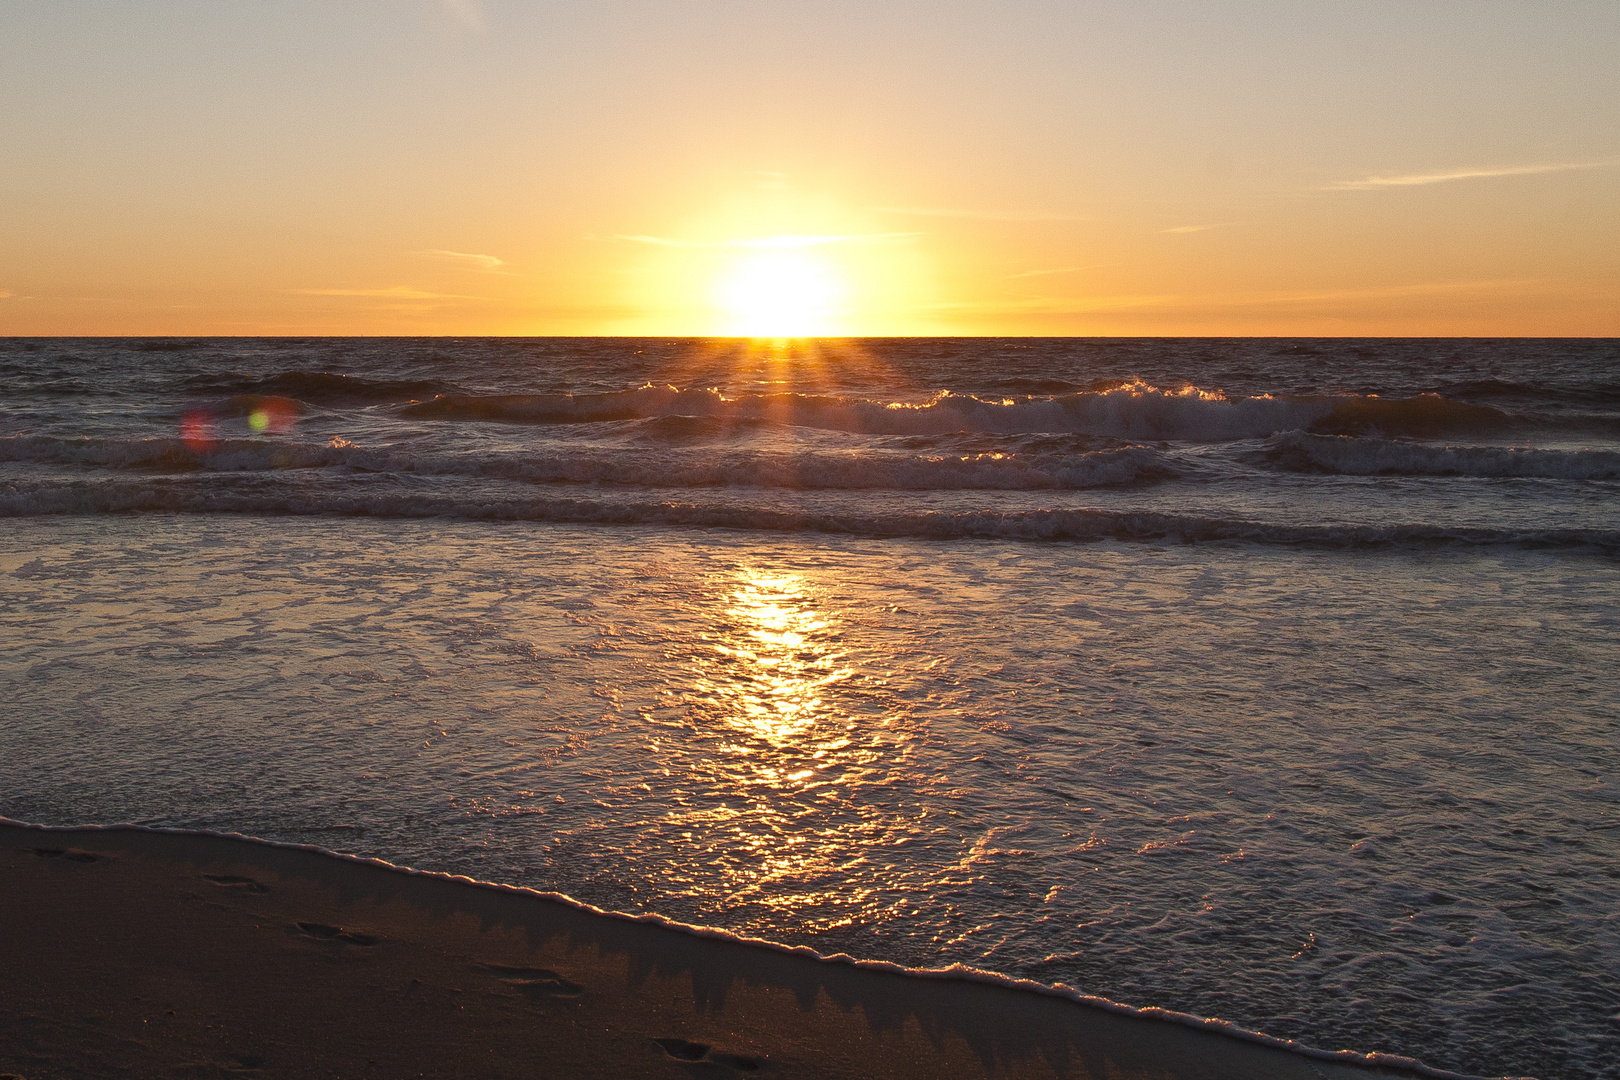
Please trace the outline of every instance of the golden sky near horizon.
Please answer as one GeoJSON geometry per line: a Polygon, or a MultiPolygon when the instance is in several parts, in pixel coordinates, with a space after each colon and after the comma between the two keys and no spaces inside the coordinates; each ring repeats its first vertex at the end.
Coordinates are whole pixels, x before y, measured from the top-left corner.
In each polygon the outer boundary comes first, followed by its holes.
{"type": "Polygon", "coordinates": [[[1620,335],[1620,6],[1614,3],[1256,2],[890,2],[417,0],[259,3],[0,0],[0,334],[625,334],[1620,335]]]}

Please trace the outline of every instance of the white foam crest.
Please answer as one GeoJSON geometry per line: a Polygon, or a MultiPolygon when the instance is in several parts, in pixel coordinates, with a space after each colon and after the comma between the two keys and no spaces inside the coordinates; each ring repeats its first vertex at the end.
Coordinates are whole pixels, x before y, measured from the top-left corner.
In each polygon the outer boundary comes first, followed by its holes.
{"type": "Polygon", "coordinates": [[[1350,475],[1451,475],[1490,478],[1534,478],[1579,480],[1620,480],[1620,452],[1590,449],[1574,450],[1477,446],[1443,446],[1377,438],[1319,435],[1295,430],[1275,437],[1266,453],[1290,468],[1350,475]]]}
{"type": "Polygon", "coordinates": [[[1053,400],[1070,414],[1082,416],[1086,432],[1135,439],[1164,439],[1208,441],[1256,438],[1280,431],[1306,427],[1329,415],[1338,404],[1330,399],[1310,399],[1263,396],[1231,399],[1219,393],[1188,387],[1178,391],[1161,390],[1140,381],[1105,392],[1081,394],[1053,400]]]}
{"type": "Polygon", "coordinates": [[[1081,433],[1135,439],[1208,441],[1263,437],[1280,431],[1306,427],[1331,414],[1336,400],[1263,396],[1231,399],[1218,392],[1189,387],[1167,391],[1139,381],[1107,390],[1040,399],[993,399],[943,392],[920,404],[797,394],[725,396],[715,390],[683,390],[668,386],[577,397],[550,395],[439,398],[407,407],[404,414],[422,418],[551,423],[689,416],[765,422],[878,435],[934,435],[965,431],[1005,434],[1030,432],[1081,433]]]}
{"type": "Polygon", "coordinates": [[[920,405],[857,403],[821,410],[819,415],[805,417],[809,425],[881,434],[922,435],[967,431],[1006,434],[1031,432],[1072,433],[1131,439],[1213,441],[1260,437],[1314,422],[1332,412],[1332,403],[1269,397],[1231,399],[1191,387],[1180,391],[1166,391],[1139,382],[1105,391],[1080,393],[1047,399],[997,401],[946,393],[920,405]]]}
{"type": "Polygon", "coordinates": [[[672,453],[581,451],[564,454],[530,452],[489,456],[449,455],[396,455],[388,452],[356,451],[343,457],[342,463],[375,471],[406,471],[419,474],[480,476],[537,483],[604,483],[616,486],[670,488],[754,487],[806,490],[1040,490],[1124,486],[1164,479],[1178,472],[1162,454],[1148,448],[1126,448],[1061,456],[1040,457],[993,453],[961,455],[910,455],[863,452],[760,453],[683,451],[672,453]]]}

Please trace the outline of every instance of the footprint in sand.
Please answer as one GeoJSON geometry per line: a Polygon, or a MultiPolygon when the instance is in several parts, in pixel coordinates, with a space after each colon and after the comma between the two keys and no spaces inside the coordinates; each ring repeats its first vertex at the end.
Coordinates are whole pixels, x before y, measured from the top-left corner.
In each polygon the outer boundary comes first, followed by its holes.
{"type": "Polygon", "coordinates": [[[95,854],[75,849],[36,847],[31,850],[35,855],[42,858],[62,858],[72,861],[89,863],[97,861],[102,857],[95,854]]]}
{"type": "Polygon", "coordinates": [[[709,1045],[676,1038],[656,1038],[651,1040],[658,1045],[671,1057],[684,1062],[710,1062],[741,1071],[757,1071],[763,1063],[759,1058],[717,1050],[709,1045]]]}
{"type": "Polygon", "coordinates": [[[498,965],[480,965],[484,970],[492,972],[499,976],[502,982],[532,997],[542,998],[557,997],[574,997],[583,993],[585,987],[566,979],[557,973],[548,969],[513,967],[498,965]]]}
{"type": "Polygon", "coordinates": [[[270,888],[249,877],[222,875],[201,875],[207,880],[221,887],[237,889],[253,893],[268,893],[270,888]]]}
{"type": "Polygon", "coordinates": [[[372,946],[383,940],[379,937],[346,930],[340,927],[316,923],[300,922],[295,924],[297,929],[305,935],[320,940],[360,946],[372,946]]]}

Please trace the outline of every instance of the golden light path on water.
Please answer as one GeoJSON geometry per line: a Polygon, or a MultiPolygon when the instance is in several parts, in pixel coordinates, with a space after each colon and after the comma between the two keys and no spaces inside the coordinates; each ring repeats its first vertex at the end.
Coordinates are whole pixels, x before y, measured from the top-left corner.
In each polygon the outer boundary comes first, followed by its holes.
{"type": "Polygon", "coordinates": [[[909,754],[909,709],[890,692],[877,658],[850,641],[861,636],[828,603],[822,589],[808,576],[741,568],[728,575],[714,575],[706,592],[692,599],[690,614],[700,628],[666,687],[682,724],[705,750],[683,745],[671,761],[677,784],[690,786],[693,798],[673,798],[659,832],[708,866],[704,889],[713,895],[715,875],[723,882],[722,908],[751,908],[768,923],[784,918],[832,928],[873,914],[873,878],[856,870],[876,847],[894,844],[913,828],[895,802],[881,793],[909,754]]]}
{"type": "MultiPolygon", "coordinates": [[[[728,707],[727,718],[745,732],[779,747],[792,746],[813,729],[823,705],[822,690],[850,675],[843,654],[828,642],[829,619],[815,608],[802,581],[792,576],[747,575],[733,592],[726,633],[714,642],[716,653],[731,670],[723,681],[700,679],[699,685],[728,707]]],[[[766,769],[775,780],[793,782],[808,778],[814,770],[803,770],[781,777],[780,770],[766,769]]],[[[829,750],[817,749],[812,756],[822,758],[829,750]]],[[[845,738],[835,745],[848,745],[845,738]]]]}
{"type": "Polygon", "coordinates": [[[782,886],[796,879],[804,883],[832,875],[856,846],[851,832],[865,831],[842,813],[816,820],[847,796],[847,786],[880,763],[879,747],[855,737],[862,724],[883,723],[870,717],[859,718],[841,709],[832,692],[856,673],[837,618],[821,606],[813,585],[796,575],[743,570],[717,590],[718,610],[692,673],[690,719],[722,734],[715,756],[706,762],[723,803],[682,816],[683,828],[736,837],[728,854],[729,903],[765,901],[774,908],[815,907],[827,897],[782,886]]]}

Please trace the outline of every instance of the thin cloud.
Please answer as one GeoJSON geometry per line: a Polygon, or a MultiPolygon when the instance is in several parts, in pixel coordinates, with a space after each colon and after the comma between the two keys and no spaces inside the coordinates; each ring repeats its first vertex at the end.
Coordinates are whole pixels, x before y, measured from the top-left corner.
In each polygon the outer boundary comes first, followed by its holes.
{"type": "Polygon", "coordinates": [[[1463,169],[1440,173],[1412,174],[1389,176],[1370,176],[1362,179],[1338,181],[1327,186],[1324,190],[1373,190],[1396,187],[1421,186],[1465,180],[1552,173],[1600,168],[1601,162],[1545,164],[1485,169],[1463,169]]]}
{"type": "Polygon", "coordinates": [[[483,300],[488,298],[473,296],[430,292],[402,285],[387,288],[371,289],[310,289],[292,290],[296,295],[347,297],[359,297],[401,300],[483,300]]]}
{"type": "Polygon", "coordinates": [[[15,297],[15,293],[9,290],[0,290],[0,299],[10,299],[15,297]]]}
{"type": "Polygon", "coordinates": [[[926,310],[961,315],[1028,315],[1047,316],[1080,315],[1139,310],[1198,311],[1328,305],[1412,297],[1484,294],[1536,285],[1534,279],[1491,279],[1426,282],[1400,285],[1281,293],[1177,294],[1062,297],[1043,296],[1003,302],[951,303],[932,305],[926,310]]]}
{"type": "Polygon", "coordinates": [[[699,241],[640,234],[619,234],[613,238],[622,241],[677,248],[798,248],[848,243],[872,243],[925,235],[919,232],[892,232],[869,234],[789,234],[761,237],[731,239],[720,241],[699,241]]]}
{"type": "Polygon", "coordinates": [[[1095,268],[1098,264],[1094,265],[1031,270],[1013,274],[1007,276],[1007,280],[1012,280],[1073,273],[1095,268]]]}
{"type": "Polygon", "coordinates": [[[870,208],[872,212],[909,216],[1005,222],[1077,222],[1091,219],[1084,216],[1044,212],[981,210],[959,208],[882,206],[870,208]]]}
{"type": "Polygon", "coordinates": [[[1050,297],[1034,297],[1022,300],[1005,301],[944,303],[929,305],[922,309],[931,312],[970,315],[1073,315],[1137,309],[1161,306],[1177,298],[1167,295],[1116,295],[1072,298],[1050,297]]]}
{"type": "Polygon", "coordinates": [[[728,242],[730,246],[768,248],[793,248],[845,243],[871,243],[917,237],[925,234],[918,232],[887,232],[885,233],[829,235],[811,235],[792,234],[755,238],[736,239],[728,242]]]}
{"type": "Polygon", "coordinates": [[[1159,231],[1163,234],[1184,234],[1195,233],[1223,227],[1225,223],[1214,223],[1212,224],[1188,225],[1166,228],[1159,231]]]}
{"type": "Polygon", "coordinates": [[[1441,295],[1520,288],[1538,283],[1533,279],[1484,279],[1426,282],[1398,285],[1277,294],[1241,295],[1210,301],[1217,303],[1241,305],[1275,305],[1302,304],[1441,295]]]}
{"type": "Polygon", "coordinates": [[[487,272],[498,272],[506,265],[505,261],[492,255],[460,252],[440,249],[431,249],[414,252],[415,255],[461,262],[471,267],[487,272]]]}
{"type": "Polygon", "coordinates": [[[615,240],[660,246],[684,248],[691,247],[707,247],[720,246],[715,244],[686,241],[643,234],[617,234],[610,239],[615,240]]]}

